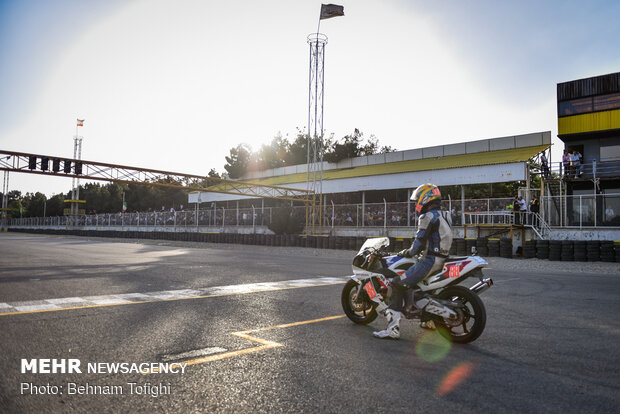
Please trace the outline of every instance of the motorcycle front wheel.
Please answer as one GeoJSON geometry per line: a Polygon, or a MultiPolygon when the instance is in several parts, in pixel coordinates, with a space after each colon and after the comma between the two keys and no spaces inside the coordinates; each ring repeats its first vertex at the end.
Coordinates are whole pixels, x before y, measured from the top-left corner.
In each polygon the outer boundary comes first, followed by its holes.
{"type": "Polygon", "coordinates": [[[370,323],[376,319],[377,315],[376,309],[376,304],[369,300],[368,296],[358,283],[353,280],[349,280],[345,285],[342,291],[341,298],[341,302],[344,312],[350,320],[357,324],[365,325],[370,323]]]}
{"type": "Polygon", "coordinates": [[[438,317],[435,321],[438,325],[438,332],[447,339],[457,343],[468,343],[473,341],[481,335],[486,325],[486,311],[483,303],[479,296],[467,288],[462,286],[452,286],[447,288],[438,294],[437,298],[454,302],[460,305],[451,307],[458,313],[458,318],[455,320],[446,319],[438,317]]]}

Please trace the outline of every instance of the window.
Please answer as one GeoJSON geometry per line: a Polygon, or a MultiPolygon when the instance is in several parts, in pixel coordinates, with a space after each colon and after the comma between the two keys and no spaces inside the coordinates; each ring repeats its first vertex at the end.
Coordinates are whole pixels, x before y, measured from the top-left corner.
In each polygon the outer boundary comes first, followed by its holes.
{"type": "Polygon", "coordinates": [[[566,101],[558,102],[558,116],[561,117],[607,110],[620,109],[620,93],[614,93],[598,96],[574,99],[566,101]]]}
{"type": "Polygon", "coordinates": [[[559,111],[558,116],[566,116],[592,112],[592,96],[587,98],[581,98],[563,102],[559,102],[558,111],[559,111]]]}
{"type": "Polygon", "coordinates": [[[603,161],[620,161],[620,145],[614,145],[612,146],[601,146],[600,149],[600,160],[603,161]]]}
{"type": "Polygon", "coordinates": [[[620,93],[612,94],[594,97],[593,110],[595,111],[599,111],[616,109],[620,109],[620,93]]]}

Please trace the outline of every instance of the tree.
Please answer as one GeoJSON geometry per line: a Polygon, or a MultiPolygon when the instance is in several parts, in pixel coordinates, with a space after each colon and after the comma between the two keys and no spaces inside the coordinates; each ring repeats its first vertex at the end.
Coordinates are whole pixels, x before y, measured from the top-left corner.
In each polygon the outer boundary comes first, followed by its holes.
{"type": "Polygon", "coordinates": [[[257,170],[269,169],[282,167],[286,165],[286,156],[290,148],[290,144],[287,139],[282,137],[281,133],[278,133],[272,140],[269,145],[264,144],[262,145],[257,157],[255,166],[257,170]]]}
{"type": "Polygon", "coordinates": [[[341,143],[339,140],[332,143],[325,149],[324,160],[330,162],[338,162],[344,159],[357,157],[363,155],[371,155],[376,147],[376,137],[374,143],[371,142],[364,146],[360,145],[362,144],[363,134],[355,127],[353,134],[344,136],[341,143]]]}
{"type": "Polygon", "coordinates": [[[248,170],[249,165],[250,161],[251,149],[247,144],[242,143],[233,148],[230,149],[230,156],[225,157],[227,163],[224,167],[226,170],[230,178],[239,178],[245,174],[248,170]]]}
{"type": "Polygon", "coordinates": [[[307,162],[308,140],[308,135],[302,131],[298,129],[298,132],[295,141],[291,142],[288,148],[288,152],[285,157],[286,161],[285,165],[293,165],[304,164],[307,162]]]}

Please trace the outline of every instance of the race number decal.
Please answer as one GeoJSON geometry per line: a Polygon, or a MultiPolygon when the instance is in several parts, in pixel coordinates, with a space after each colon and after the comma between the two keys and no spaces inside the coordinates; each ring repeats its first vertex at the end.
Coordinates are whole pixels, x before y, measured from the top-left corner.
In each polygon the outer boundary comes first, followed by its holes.
{"type": "Polygon", "coordinates": [[[449,269],[449,277],[452,278],[458,278],[460,275],[460,266],[456,265],[454,266],[450,266],[449,269]]]}
{"type": "Polygon", "coordinates": [[[377,293],[371,281],[364,286],[364,287],[370,299],[372,299],[376,297],[377,295],[377,293]]]}

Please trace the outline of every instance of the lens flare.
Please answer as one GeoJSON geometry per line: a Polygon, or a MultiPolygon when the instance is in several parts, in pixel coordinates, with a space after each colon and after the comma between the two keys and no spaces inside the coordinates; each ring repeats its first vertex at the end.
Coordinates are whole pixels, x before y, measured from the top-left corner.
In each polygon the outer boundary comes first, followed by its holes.
{"type": "Polygon", "coordinates": [[[457,387],[466,379],[472,374],[476,367],[474,363],[469,362],[465,362],[460,364],[451,370],[444,378],[439,385],[436,392],[438,396],[442,396],[447,394],[453,391],[457,387]]]}
{"type": "Polygon", "coordinates": [[[451,342],[444,338],[436,331],[429,331],[421,337],[416,346],[416,352],[419,357],[425,361],[430,362],[436,362],[442,359],[447,355],[451,348],[451,342]]]}

